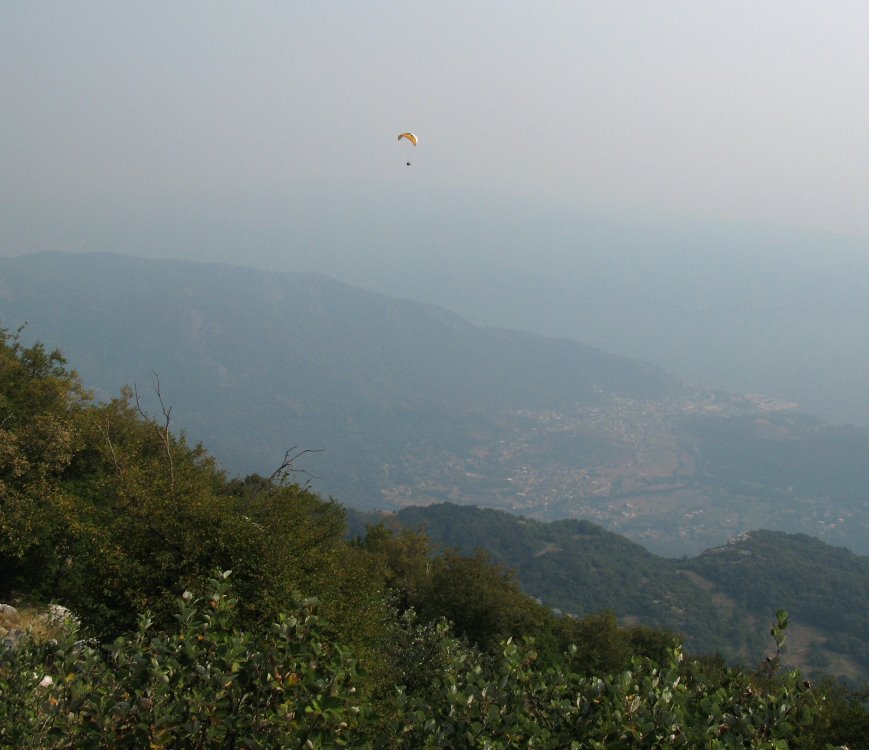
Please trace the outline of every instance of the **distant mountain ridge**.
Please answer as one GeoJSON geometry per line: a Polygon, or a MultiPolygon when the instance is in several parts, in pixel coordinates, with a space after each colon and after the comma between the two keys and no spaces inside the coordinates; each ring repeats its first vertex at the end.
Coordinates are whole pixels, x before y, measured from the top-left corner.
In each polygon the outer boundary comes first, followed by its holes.
{"type": "Polygon", "coordinates": [[[658,368],[572,342],[509,331],[479,328],[440,308],[367,292],[315,274],[277,274],[229,265],[147,260],[112,254],[41,253],[0,260],[0,325],[12,329],[27,321],[26,338],[61,347],[82,374],[85,383],[103,395],[116,395],[123,384],[135,384],[147,397],[152,373],[157,373],[178,425],[196,440],[207,438],[211,452],[232,472],[270,472],[290,445],[327,449],[311,469],[322,476],[318,488],[353,503],[371,504],[380,497],[370,466],[386,441],[405,442],[402,425],[429,422],[427,429],[455,435],[469,411],[560,408],[600,402],[603,395],[619,394],[631,398],[656,398],[679,391],[679,382],[658,368]]]}

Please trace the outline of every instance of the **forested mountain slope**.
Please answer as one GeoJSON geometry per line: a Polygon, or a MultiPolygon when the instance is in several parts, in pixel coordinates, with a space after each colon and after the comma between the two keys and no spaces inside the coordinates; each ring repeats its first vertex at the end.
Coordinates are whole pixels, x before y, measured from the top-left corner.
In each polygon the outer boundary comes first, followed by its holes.
{"type": "Polygon", "coordinates": [[[366,522],[379,521],[425,532],[435,544],[469,553],[478,547],[488,550],[496,560],[514,569],[525,590],[551,607],[581,616],[609,608],[624,622],[639,622],[683,633],[688,648],[698,653],[719,651],[732,659],[757,659],[766,643],[756,624],[770,619],[779,606],[790,612],[793,644],[788,656],[806,670],[821,669],[857,678],[869,676],[869,558],[830,546],[810,537],[767,531],[753,531],[695,557],[681,559],[661,558],[620,536],[585,521],[567,520],[544,523],[498,511],[446,504],[406,508],[391,516],[351,515],[353,532],[360,533],[366,522]]]}

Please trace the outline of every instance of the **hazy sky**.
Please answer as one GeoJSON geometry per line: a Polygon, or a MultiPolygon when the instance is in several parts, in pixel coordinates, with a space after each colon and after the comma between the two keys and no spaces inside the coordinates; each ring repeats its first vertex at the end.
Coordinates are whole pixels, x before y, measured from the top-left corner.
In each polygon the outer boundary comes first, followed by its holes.
{"type": "Polygon", "coordinates": [[[864,0],[717,0],[392,2],[283,0],[279,2],[0,0],[0,256],[45,250],[98,251],[228,262],[278,271],[318,271],[376,291],[446,306],[476,323],[565,336],[662,365],[678,376],[729,389],[758,390],[793,400],[828,418],[869,424],[869,86],[869,3],[864,0]],[[416,149],[396,136],[407,129],[421,137],[416,149]]]}
{"type": "Polygon", "coordinates": [[[147,213],[151,201],[179,205],[217,195],[291,195],[315,182],[322,195],[352,189],[374,194],[402,184],[551,201],[603,216],[652,220],[744,222],[869,237],[869,4],[863,0],[544,2],[511,1],[341,2],[290,0],[279,2],[119,2],[0,0],[0,254],[11,255],[44,248],[67,249],[46,228],[60,215],[80,209],[147,213]],[[421,137],[417,149],[395,139],[405,129],[421,137]]]}

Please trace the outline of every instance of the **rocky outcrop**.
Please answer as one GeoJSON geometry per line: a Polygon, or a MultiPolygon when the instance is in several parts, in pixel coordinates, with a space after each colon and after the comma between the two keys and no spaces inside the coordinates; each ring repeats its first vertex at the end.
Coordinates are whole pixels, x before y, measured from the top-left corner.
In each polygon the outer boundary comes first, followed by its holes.
{"type": "Polygon", "coordinates": [[[37,639],[50,639],[68,624],[72,623],[78,625],[78,620],[69,609],[58,604],[50,604],[42,608],[17,608],[7,603],[0,603],[0,646],[14,647],[29,632],[37,639]]]}

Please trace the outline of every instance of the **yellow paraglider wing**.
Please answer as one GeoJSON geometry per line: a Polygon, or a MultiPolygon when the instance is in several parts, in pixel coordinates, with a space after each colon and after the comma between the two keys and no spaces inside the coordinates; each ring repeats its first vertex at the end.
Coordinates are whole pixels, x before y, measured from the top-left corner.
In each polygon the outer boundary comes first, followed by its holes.
{"type": "Polygon", "coordinates": [[[398,140],[405,138],[411,142],[415,147],[418,143],[418,137],[414,134],[409,132],[405,132],[398,135],[398,140]]]}

